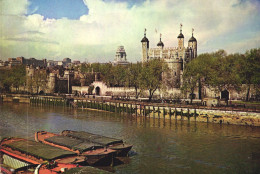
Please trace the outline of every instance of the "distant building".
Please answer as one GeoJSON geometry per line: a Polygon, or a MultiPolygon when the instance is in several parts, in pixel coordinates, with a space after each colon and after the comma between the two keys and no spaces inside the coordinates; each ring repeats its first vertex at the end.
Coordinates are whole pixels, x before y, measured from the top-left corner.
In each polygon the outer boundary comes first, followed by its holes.
{"type": "Polygon", "coordinates": [[[4,61],[0,60],[0,67],[3,67],[8,66],[8,61],[4,61]]]}
{"type": "Polygon", "coordinates": [[[68,67],[70,64],[71,66],[71,59],[69,58],[65,58],[61,61],[48,60],[47,65],[49,67],[59,66],[68,67]]]}
{"type": "Polygon", "coordinates": [[[116,52],[115,58],[113,64],[114,65],[128,65],[129,63],[126,58],[126,56],[127,56],[125,51],[124,46],[119,46],[116,52]]]}
{"type": "Polygon", "coordinates": [[[11,67],[19,65],[22,65],[22,62],[21,61],[16,59],[17,58],[8,58],[8,66],[11,67]]]}
{"type": "Polygon", "coordinates": [[[75,65],[79,65],[80,63],[80,61],[76,60],[77,61],[73,61],[72,64],[75,65]]]}
{"type": "Polygon", "coordinates": [[[13,67],[11,66],[22,65],[26,65],[36,67],[45,67],[47,66],[47,62],[46,59],[40,60],[34,59],[36,58],[31,58],[27,59],[23,57],[19,57],[15,58],[8,58],[8,66],[13,67]]]}

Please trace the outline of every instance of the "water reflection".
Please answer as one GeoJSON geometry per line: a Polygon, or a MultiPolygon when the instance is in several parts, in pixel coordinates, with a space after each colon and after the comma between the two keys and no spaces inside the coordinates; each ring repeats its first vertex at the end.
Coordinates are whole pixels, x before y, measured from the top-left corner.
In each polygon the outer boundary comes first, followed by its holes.
{"type": "Polygon", "coordinates": [[[17,136],[32,139],[35,131],[45,130],[58,133],[65,129],[69,129],[81,131],[87,131],[95,133],[124,139],[128,143],[134,144],[131,160],[128,164],[116,166],[112,169],[117,173],[260,173],[259,161],[260,147],[260,128],[252,127],[230,125],[193,122],[177,120],[157,119],[150,117],[143,117],[129,116],[125,114],[118,114],[106,112],[98,112],[90,110],[81,109],[75,110],[69,108],[57,107],[40,107],[17,104],[5,104],[0,106],[0,136],[17,136]]]}

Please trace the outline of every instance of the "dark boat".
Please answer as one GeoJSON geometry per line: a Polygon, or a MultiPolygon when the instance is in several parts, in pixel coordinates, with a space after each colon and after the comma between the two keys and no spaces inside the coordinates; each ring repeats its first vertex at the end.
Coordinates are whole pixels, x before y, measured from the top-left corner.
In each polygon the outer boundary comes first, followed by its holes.
{"type": "Polygon", "coordinates": [[[78,139],[74,139],[70,137],[65,136],[52,133],[44,131],[40,131],[35,133],[35,140],[43,143],[69,151],[82,155],[86,157],[86,162],[90,165],[98,165],[102,166],[109,165],[113,165],[113,161],[114,155],[116,151],[111,149],[104,148],[103,146],[96,144],[88,142],[83,141],[78,139]]]}
{"type": "Polygon", "coordinates": [[[79,167],[70,169],[63,173],[64,174],[111,174],[111,172],[105,171],[94,167],[88,166],[84,166],[86,167],[79,167]]]}
{"type": "Polygon", "coordinates": [[[1,140],[0,145],[0,151],[1,155],[0,155],[2,163],[10,167],[11,168],[16,169],[34,164],[42,164],[46,162],[51,162],[69,164],[75,164],[84,165],[85,161],[85,157],[83,156],[78,156],[78,154],[68,151],[67,151],[40,143],[20,138],[5,138],[1,140]]]}
{"type": "Polygon", "coordinates": [[[109,149],[116,150],[116,156],[120,157],[124,157],[128,156],[128,152],[131,150],[132,146],[124,143],[123,140],[113,138],[100,135],[98,135],[82,131],[78,131],[64,130],[61,134],[65,136],[71,137],[79,140],[86,141],[98,144],[109,149]]]}

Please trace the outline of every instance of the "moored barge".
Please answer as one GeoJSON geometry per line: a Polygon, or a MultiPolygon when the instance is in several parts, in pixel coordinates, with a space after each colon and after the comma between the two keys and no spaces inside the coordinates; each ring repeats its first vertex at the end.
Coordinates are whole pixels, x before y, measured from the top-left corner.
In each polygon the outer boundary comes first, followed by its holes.
{"type": "Polygon", "coordinates": [[[129,156],[128,155],[128,153],[131,149],[133,145],[126,144],[120,139],[113,138],[100,135],[97,135],[92,133],[81,131],[80,131],[65,130],[61,132],[62,135],[74,138],[79,140],[86,141],[98,144],[109,149],[116,150],[116,156],[123,157],[129,156]]]}
{"type": "Polygon", "coordinates": [[[80,164],[85,165],[85,156],[79,156],[75,153],[67,151],[57,148],[40,143],[20,138],[3,138],[0,143],[0,153],[1,163],[15,170],[16,173],[32,173],[28,168],[33,169],[41,163],[41,167],[39,171],[45,171],[45,174],[58,172],[59,173],[65,168],[69,168],[76,167],[80,164]]]}
{"type": "Polygon", "coordinates": [[[90,165],[99,165],[103,166],[108,165],[113,165],[113,161],[114,155],[116,151],[111,149],[104,148],[103,146],[96,144],[88,142],[83,141],[78,139],[73,139],[73,138],[44,131],[40,131],[35,133],[35,140],[43,143],[69,151],[82,155],[86,157],[86,162],[90,165]]]}
{"type": "Polygon", "coordinates": [[[58,163],[75,164],[84,164],[85,160],[85,156],[79,156],[75,153],[57,148],[33,141],[28,140],[21,138],[5,138],[1,140],[0,144],[0,148],[1,156],[4,159],[2,160],[7,162],[6,166],[7,165],[13,168],[18,168],[26,166],[32,164],[41,164],[47,161],[54,161],[58,163]],[[16,159],[20,161],[22,162],[18,164],[17,163],[12,161],[12,159],[16,159]]]}

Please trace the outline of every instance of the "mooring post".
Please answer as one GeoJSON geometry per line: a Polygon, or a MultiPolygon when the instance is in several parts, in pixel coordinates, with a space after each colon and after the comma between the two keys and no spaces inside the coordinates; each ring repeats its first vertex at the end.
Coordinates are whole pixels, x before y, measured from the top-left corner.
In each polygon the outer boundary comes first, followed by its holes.
{"type": "Polygon", "coordinates": [[[137,117],[137,104],[135,104],[135,114],[137,117]]]}
{"type": "Polygon", "coordinates": [[[194,116],[196,122],[197,113],[196,115],[196,108],[194,111],[194,116]]]}
{"type": "Polygon", "coordinates": [[[188,121],[190,121],[190,118],[189,107],[187,113],[188,117],[188,121]]]}
{"type": "Polygon", "coordinates": [[[158,105],[158,118],[160,118],[160,107],[158,105]]]}
{"type": "Polygon", "coordinates": [[[165,120],[165,107],[163,107],[163,116],[165,120]]]}
{"type": "Polygon", "coordinates": [[[175,118],[177,121],[177,110],[175,106],[175,112],[174,110],[175,118]]]}
{"type": "Polygon", "coordinates": [[[183,110],[181,108],[181,121],[183,118],[183,110]]]}
{"type": "Polygon", "coordinates": [[[169,106],[168,110],[169,108],[169,115],[171,121],[171,114],[172,116],[171,109],[169,106]]]}
{"type": "Polygon", "coordinates": [[[153,105],[153,118],[155,118],[155,107],[153,105]]]}

